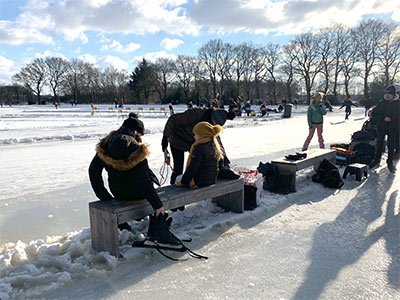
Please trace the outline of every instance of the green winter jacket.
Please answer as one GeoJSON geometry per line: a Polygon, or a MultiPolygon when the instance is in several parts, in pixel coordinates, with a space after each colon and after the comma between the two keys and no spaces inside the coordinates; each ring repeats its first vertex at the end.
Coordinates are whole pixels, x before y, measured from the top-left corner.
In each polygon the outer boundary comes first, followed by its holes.
{"type": "Polygon", "coordinates": [[[307,112],[308,124],[310,128],[314,125],[323,123],[323,115],[327,114],[326,113],[326,108],[324,104],[322,103],[312,103],[309,107],[307,112]]]}

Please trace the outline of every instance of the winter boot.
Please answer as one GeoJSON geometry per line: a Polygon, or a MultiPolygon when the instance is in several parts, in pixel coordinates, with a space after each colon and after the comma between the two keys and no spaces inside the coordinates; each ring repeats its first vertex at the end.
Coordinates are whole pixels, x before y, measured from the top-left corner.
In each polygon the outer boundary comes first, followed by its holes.
{"type": "Polygon", "coordinates": [[[379,166],[380,164],[380,159],[375,159],[369,164],[369,168],[371,169],[379,166]]]}
{"type": "Polygon", "coordinates": [[[155,215],[150,215],[150,221],[147,235],[150,240],[159,244],[175,246],[181,246],[182,242],[172,233],[171,233],[169,229],[173,218],[168,218],[167,214],[161,214],[157,217],[153,216],[155,215]]]}
{"type": "Polygon", "coordinates": [[[396,172],[396,168],[393,164],[393,161],[389,160],[391,161],[387,160],[387,164],[388,168],[391,173],[395,173],[396,172]]]}

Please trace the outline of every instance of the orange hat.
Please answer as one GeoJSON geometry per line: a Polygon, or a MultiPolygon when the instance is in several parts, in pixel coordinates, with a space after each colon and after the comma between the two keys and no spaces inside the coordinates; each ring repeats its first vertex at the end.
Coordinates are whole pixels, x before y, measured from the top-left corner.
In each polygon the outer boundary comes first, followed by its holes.
{"type": "Polygon", "coordinates": [[[199,123],[195,125],[193,129],[193,133],[204,137],[214,137],[218,135],[222,132],[223,128],[219,125],[213,125],[207,122],[199,122],[199,123]]]}

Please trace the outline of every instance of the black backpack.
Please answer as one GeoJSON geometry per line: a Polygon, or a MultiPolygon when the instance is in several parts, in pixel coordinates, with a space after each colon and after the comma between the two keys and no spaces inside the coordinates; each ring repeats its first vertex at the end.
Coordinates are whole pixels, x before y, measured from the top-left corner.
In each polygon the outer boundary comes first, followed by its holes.
{"type": "Polygon", "coordinates": [[[318,168],[317,173],[312,176],[312,181],[315,182],[323,184],[325,187],[339,189],[337,188],[341,188],[344,184],[339,171],[337,167],[327,160],[325,158],[320,164],[318,168]]]}
{"type": "Polygon", "coordinates": [[[274,193],[286,194],[291,192],[291,188],[290,184],[291,184],[292,175],[288,173],[279,174],[278,169],[276,166],[270,163],[264,163],[260,162],[258,168],[257,167],[258,172],[262,174],[264,178],[263,185],[263,190],[268,190],[274,193]]]}
{"type": "Polygon", "coordinates": [[[353,163],[360,163],[369,165],[374,159],[375,157],[375,147],[369,144],[370,143],[360,142],[353,146],[353,150],[355,154],[352,160],[353,163]]]}

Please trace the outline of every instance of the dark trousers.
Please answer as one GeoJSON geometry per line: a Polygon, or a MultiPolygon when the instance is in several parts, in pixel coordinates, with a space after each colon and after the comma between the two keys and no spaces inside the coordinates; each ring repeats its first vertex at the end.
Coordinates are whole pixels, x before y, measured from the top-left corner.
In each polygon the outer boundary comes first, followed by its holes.
{"type": "Polygon", "coordinates": [[[182,174],[183,174],[184,160],[184,153],[186,152],[176,148],[175,148],[170,145],[171,152],[173,160],[173,171],[171,175],[170,182],[171,185],[175,184],[176,177],[182,174]]]}
{"type": "Polygon", "coordinates": [[[393,162],[394,150],[396,143],[396,137],[397,135],[396,130],[391,129],[387,128],[378,128],[377,131],[377,138],[376,155],[376,159],[380,162],[383,150],[385,136],[387,135],[388,161],[389,162],[393,162]]]}

